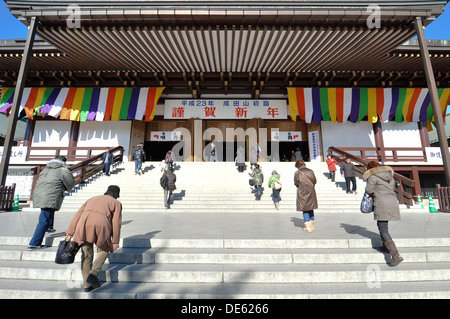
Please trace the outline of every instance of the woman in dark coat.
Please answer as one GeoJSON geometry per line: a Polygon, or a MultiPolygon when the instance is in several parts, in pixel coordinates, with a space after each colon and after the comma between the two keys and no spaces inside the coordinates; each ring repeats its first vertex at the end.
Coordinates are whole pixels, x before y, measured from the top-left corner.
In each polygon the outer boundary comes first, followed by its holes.
{"type": "Polygon", "coordinates": [[[256,200],[260,200],[262,195],[262,185],[264,180],[264,176],[261,169],[260,168],[259,164],[255,164],[255,167],[249,175],[252,177],[254,185],[254,189],[256,200]]]}
{"type": "Polygon", "coordinates": [[[377,222],[377,224],[384,247],[390,253],[391,257],[390,266],[396,266],[403,260],[398,251],[395,244],[390,235],[388,229],[388,222],[401,220],[398,201],[394,190],[395,186],[394,176],[394,172],[392,168],[388,166],[381,166],[378,162],[372,161],[368,165],[368,170],[364,173],[363,178],[367,183],[365,190],[367,194],[373,197],[374,205],[374,218],[377,222]]]}
{"type": "Polygon", "coordinates": [[[315,189],[315,185],[317,182],[314,172],[310,169],[307,168],[303,160],[297,160],[295,165],[298,169],[294,176],[294,183],[297,188],[297,211],[303,211],[303,215],[305,227],[305,231],[310,232],[314,229],[314,224],[315,220],[314,215],[314,209],[318,209],[318,203],[315,189]]]}
{"type": "Polygon", "coordinates": [[[176,190],[176,174],[175,176],[173,167],[169,167],[165,172],[163,176],[165,175],[167,178],[167,183],[163,186],[164,192],[164,202],[165,208],[170,209],[170,205],[172,197],[173,191],[176,190]]]}
{"type": "Polygon", "coordinates": [[[243,147],[241,145],[237,150],[237,154],[235,162],[239,172],[243,172],[245,167],[245,151],[243,147]]]}

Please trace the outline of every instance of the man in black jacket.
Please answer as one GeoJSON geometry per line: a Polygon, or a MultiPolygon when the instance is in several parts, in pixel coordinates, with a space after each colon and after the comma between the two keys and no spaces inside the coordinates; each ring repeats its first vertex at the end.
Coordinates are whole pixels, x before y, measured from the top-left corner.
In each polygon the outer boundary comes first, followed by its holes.
{"type": "Polygon", "coordinates": [[[113,163],[113,155],[114,154],[110,153],[110,148],[108,147],[105,152],[102,156],[102,169],[106,176],[110,176],[110,168],[113,163]]]}
{"type": "Polygon", "coordinates": [[[173,191],[176,189],[176,176],[174,173],[174,169],[170,166],[164,173],[161,178],[160,181],[161,186],[164,190],[164,204],[165,208],[170,209],[170,205],[173,191]]]}
{"type": "Polygon", "coordinates": [[[137,175],[137,174],[141,175],[141,173],[142,163],[144,162],[146,154],[143,148],[143,144],[138,144],[137,147],[133,153],[133,158],[135,161],[135,175],[137,175]]]}
{"type": "Polygon", "coordinates": [[[345,178],[346,186],[346,193],[353,193],[357,194],[356,190],[357,188],[356,184],[355,171],[355,167],[351,162],[350,158],[346,158],[346,159],[345,163],[342,163],[340,168],[341,174],[345,178]],[[352,184],[352,190],[350,190],[350,181],[352,184]]]}

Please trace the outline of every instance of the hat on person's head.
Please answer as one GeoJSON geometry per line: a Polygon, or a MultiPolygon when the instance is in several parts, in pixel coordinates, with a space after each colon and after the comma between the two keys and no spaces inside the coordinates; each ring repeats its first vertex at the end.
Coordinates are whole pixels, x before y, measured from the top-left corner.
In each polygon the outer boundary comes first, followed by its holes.
{"type": "Polygon", "coordinates": [[[117,199],[118,197],[119,199],[120,190],[119,186],[115,185],[110,185],[105,193],[105,195],[110,195],[117,199]]]}

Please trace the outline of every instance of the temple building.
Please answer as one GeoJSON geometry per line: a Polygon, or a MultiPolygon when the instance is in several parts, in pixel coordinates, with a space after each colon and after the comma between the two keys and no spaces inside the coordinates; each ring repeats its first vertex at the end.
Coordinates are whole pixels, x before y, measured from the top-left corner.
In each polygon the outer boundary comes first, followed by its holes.
{"type": "MultiPolygon", "coordinates": [[[[302,1],[166,1],[45,1],[5,1],[12,14],[35,31],[37,38],[29,49],[25,40],[5,40],[0,43],[0,81],[2,88],[0,112],[9,114],[20,74],[19,69],[26,50],[31,50],[18,116],[28,122],[23,144],[27,147],[90,147],[123,146],[128,161],[135,146],[142,142],[152,160],[162,160],[167,151],[182,142],[181,161],[208,161],[208,148],[212,140],[221,151],[220,160],[233,160],[240,140],[245,149],[247,160],[255,143],[261,148],[262,160],[273,161],[289,159],[293,150],[300,149],[306,161],[322,161],[331,146],[375,153],[382,162],[396,162],[390,155],[395,148],[404,148],[411,162],[427,162],[424,149],[430,147],[428,133],[435,119],[427,77],[434,77],[441,115],[445,118],[450,98],[450,41],[426,41],[432,68],[427,75],[420,39],[414,39],[422,25],[426,27],[441,14],[447,1],[385,1],[375,4],[371,1],[348,2],[302,1]],[[278,142],[276,153],[272,142],[278,142]]],[[[427,172],[423,169],[414,172],[404,167],[407,176],[427,172]]]]}

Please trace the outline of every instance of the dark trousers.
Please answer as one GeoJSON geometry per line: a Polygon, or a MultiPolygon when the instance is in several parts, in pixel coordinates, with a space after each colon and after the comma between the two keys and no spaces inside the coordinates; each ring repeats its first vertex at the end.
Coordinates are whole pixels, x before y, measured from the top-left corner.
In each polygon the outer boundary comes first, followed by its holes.
{"type": "Polygon", "coordinates": [[[276,203],[281,201],[281,199],[280,195],[281,189],[278,189],[278,190],[274,188],[272,188],[272,196],[271,194],[273,202],[276,203]]]}
{"type": "Polygon", "coordinates": [[[141,158],[136,158],[135,161],[135,173],[137,173],[141,170],[143,161],[141,158]]]}
{"type": "Polygon", "coordinates": [[[103,163],[102,168],[103,172],[108,176],[110,175],[110,168],[111,164],[109,163],[103,163]]]}
{"type": "Polygon", "coordinates": [[[261,200],[260,199],[262,195],[263,190],[261,185],[255,185],[254,187],[255,195],[257,200],[261,200]]]}
{"type": "Polygon", "coordinates": [[[388,221],[377,221],[377,226],[379,230],[381,238],[383,242],[383,243],[392,239],[389,233],[388,228],[388,221]]]}
{"type": "Polygon", "coordinates": [[[335,175],[336,171],[329,171],[331,180],[333,182],[335,182],[335,175]]]}
{"type": "Polygon", "coordinates": [[[346,187],[347,191],[350,191],[350,182],[352,183],[352,189],[351,189],[352,191],[356,191],[357,187],[356,184],[356,180],[355,176],[350,176],[352,177],[345,177],[346,187]]]}
{"type": "Polygon", "coordinates": [[[164,189],[164,205],[166,208],[170,208],[171,201],[172,197],[172,193],[174,192],[167,190],[169,189],[164,189]]]}
{"type": "Polygon", "coordinates": [[[41,245],[46,231],[53,225],[55,209],[47,208],[42,208],[39,217],[38,225],[36,227],[35,232],[29,244],[29,246],[35,246],[37,247],[41,245]]]}

